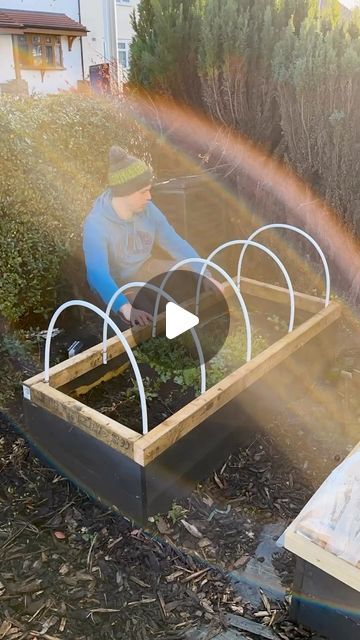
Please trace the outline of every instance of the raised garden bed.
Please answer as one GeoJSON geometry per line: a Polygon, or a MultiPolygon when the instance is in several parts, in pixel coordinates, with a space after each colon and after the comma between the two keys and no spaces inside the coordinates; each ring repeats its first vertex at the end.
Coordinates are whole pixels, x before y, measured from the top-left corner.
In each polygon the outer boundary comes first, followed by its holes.
{"type": "MultiPolygon", "coordinates": [[[[296,309],[303,314],[304,320],[290,333],[283,336],[253,358],[161,422],[144,435],[106,416],[69,395],[76,389],[91,386],[123,370],[125,363],[123,347],[116,337],[108,340],[108,365],[102,365],[102,344],[98,345],[50,369],[49,383],[45,383],[43,373],[24,382],[24,405],[27,435],[53,464],[87,491],[107,504],[140,522],[146,521],[149,516],[168,509],[174,499],[189,492],[194,483],[210,474],[215,467],[225,459],[236,443],[245,442],[250,426],[248,407],[274,401],[268,394],[269,382],[290,385],[288,364],[294,356],[308,363],[308,376],[313,375],[312,364],[319,367],[329,355],[323,344],[328,339],[331,327],[341,315],[341,305],[333,301],[325,308],[323,300],[305,294],[295,293],[296,309]],[[283,362],[287,363],[286,370],[282,371],[283,362]]],[[[288,291],[282,288],[243,278],[242,293],[260,305],[267,301],[273,309],[285,308],[288,303],[288,291]]],[[[149,340],[151,328],[138,329],[136,343],[149,340]]],[[[130,347],[135,345],[134,334],[126,334],[130,347]]],[[[158,319],[160,331],[164,329],[164,317],[158,319]]],[[[227,285],[224,295],[230,298],[231,292],[227,285]]]]}

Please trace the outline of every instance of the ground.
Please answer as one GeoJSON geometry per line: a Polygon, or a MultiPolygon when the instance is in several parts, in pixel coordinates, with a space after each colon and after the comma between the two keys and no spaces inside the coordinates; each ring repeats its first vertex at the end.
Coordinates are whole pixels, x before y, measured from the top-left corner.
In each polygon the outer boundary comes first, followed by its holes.
{"type": "Polygon", "coordinates": [[[275,546],[275,538],[297,514],[329,471],[343,458],[356,441],[359,421],[355,388],[343,388],[341,372],[357,370],[357,352],[349,353],[349,345],[353,344],[351,331],[344,327],[343,353],[334,359],[335,375],[326,375],[314,382],[312,393],[268,418],[268,423],[255,435],[248,449],[235,451],[216,472],[168,513],[152,519],[146,531],[95,503],[35,456],[16,430],[22,420],[20,398],[16,396],[2,416],[0,431],[1,505],[0,528],[0,639],[91,640],[130,640],[204,638],[232,639],[264,637],[272,631],[276,639],[316,637],[289,622],[287,590],[293,578],[293,561],[290,555],[275,546]],[[334,420],[321,399],[329,394],[335,399],[344,417],[341,421],[334,420]],[[241,626],[244,620],[257,625],[249,630],[241,626]],[[268,573],[274,580],[268,584],[265,579],[268,573]]]}

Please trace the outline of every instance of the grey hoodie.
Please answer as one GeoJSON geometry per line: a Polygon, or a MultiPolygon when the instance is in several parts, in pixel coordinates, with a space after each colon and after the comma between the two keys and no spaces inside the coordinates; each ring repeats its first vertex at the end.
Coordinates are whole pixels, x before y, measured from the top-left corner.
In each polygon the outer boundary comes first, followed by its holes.
{"type": "MultiPolygon", "coordinates": [[[[83,233],[83,244],[87,273],[87,278],[91,288],[99,294],[106,305],[117,289],[125,282],[131,282],[136,273],[151,256],[154,243],[166,251],[176,260],[199,257],[190,244],[180,237],[169,223],[164,215],[152,202],[148,203],[142,212],[134,215],[131,220],[122,220],[116,213],[112,206],[111,190],[107,190],[95,201],[92,209],[85,219],[83,233]]],[[[125,295],[120,295],[113,306],[115,312],[128,301],[125,295]]],[[[198,271],[198,265],[194,265],[194,270],[198,271]]]]}

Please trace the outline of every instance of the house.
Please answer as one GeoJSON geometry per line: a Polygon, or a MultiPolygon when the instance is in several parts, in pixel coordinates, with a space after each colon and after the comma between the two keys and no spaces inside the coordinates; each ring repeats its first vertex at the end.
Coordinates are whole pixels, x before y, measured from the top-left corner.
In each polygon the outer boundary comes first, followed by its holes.
{"type": "Polygon", "coordinates": [[[104,63],[117,61],[119,65],[119,80],[125,80],[130,61],[129,49],[133,34],[131,26],[130,15],[140,0],[3,0],[5,6],[0,8],[0,93],[10,92],[36,94],[52,93],[77,87],[79,81],[88,80],[90,67],[104,63]]]}
{"type": "Polygon", "coordinates": [[[131,14],[138,5],[140,0],[115,0],[116,4],[117,43],[117,56],[119,64],[123,70],[128,71],[130,64],[130,45],[133,35],[130,18],[131,14]]]}
{"type": "MultiPolygon", "coordinates": [[[[52,93],[78,86],[77,82],[84,78],[81,39],[87,35],[87,28],[77,20],[64,13],[37,11],[0,7],[0,82],[1,92],[21,90],[25,93],[52,93]]],[[[12,6],[16,3],[12,0],[12,6]]]]}

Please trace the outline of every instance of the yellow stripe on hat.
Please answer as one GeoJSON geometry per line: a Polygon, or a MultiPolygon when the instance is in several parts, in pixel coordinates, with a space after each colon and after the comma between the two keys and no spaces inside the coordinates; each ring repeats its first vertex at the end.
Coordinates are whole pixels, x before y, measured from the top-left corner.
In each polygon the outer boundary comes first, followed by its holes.
{"type": "Polygon", "coordinates": [[[128,166],[118,170],[114,172],[109,172],[108,178],[109,182],[109,186],[121,185],[133,179],[138,177],[143,174],[152,171],[144,162],[140,160],[133,163],[128,166]]]}

